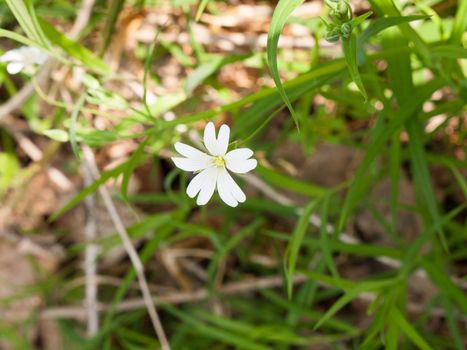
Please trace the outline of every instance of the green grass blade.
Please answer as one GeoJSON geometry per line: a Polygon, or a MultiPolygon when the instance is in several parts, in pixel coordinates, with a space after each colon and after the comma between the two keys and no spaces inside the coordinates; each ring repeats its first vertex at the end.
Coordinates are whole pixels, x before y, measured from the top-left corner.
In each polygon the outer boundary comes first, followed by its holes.
{"type": "Polygon", "coordinates": [[[78,146],[76,130],[77,128],[77,122],[79,114],[85,102],[86,98],[86,93],[82,93],[78,99],[70,117],[69,136],[70,143],[74,154],[77,159],[80,159],[80,154],[78,146]]]}
{"type": "Polygon", "coordinates": [[[40,47],[37,42],[26,37],[20,34],[7,30],[0,28],[0,37],[3,37],[11,39],[16,41],[24,45],[32,46],[36,46],[40,47]]]}
{"type": "Polygon", "coordinates": [[[298,193],[302,195],[313,197],[322,197],[330,191],[328,189],[306,182],[302,181],[280,173],[278,171],[260,166],[256,167],[256,171],[264,180],[272,185],[276,186],[298,193]]]}
{"type": "Polygon", "coordinates": [[[305,208],[302,215],[299,220],[293,232],[287,248],[286,257],[284,261],[285,263],[285,272],[287,292],[289,299],[292,297],[293,279],[295,272],[300,249],[308,227],[309,225],[309,219],[318,202],[319,201],[315,200],[309,203],[305,208]]]}
{"type": "Polygon", "coordinates": [[[459,47],[461,46],[449,45],[439,45],[432,48],[431,53],[433,56],[438,57],[457,59],[467,59],[467,48],[459,47]]]}
{"type": "Polygon", "coordinates": [[[47,22],[39,18],[39,22],[42,29],[50,42],[57,46],[61,48],[71,56],[81,61],[87,68],[102,74],[110,74],[110,68],[101,59],[96,56],[90,51],[84,47],[80,45],[74,41],[68,38],[62,33],[55,29],[55,27],[47,22]]]}
{"type": "Polygon", "coordinates": [[[402,314],[397,308],[393,308],[391,314],[392,321],[397,324],[402,332],[421,350],[434,350],[422,337],[411,324],[402,314]]]}
{"type": "Polygon", "coordinates": [[[90,185],[81,191],[75,196],[65,205],[57,211],[50,217],[49,221],[52,222],[74,207],[82,201],[83,201],[85,197],[94,192],[98,189],[98,187],[105,183],[109,179],[117,176],[124,171],[127,165],[128,164],[124,163],[112,169],[102,173],[100,178],[95,181],[90,185]]]}
{"type": "Polygon", "coordinates": [[[461,334],[460,329],[459,331],[458,321],[455,314],[455,310],[448,296],[444,293],[442,287],[442,303],[444,307],[445,312],[445,316],[447,320],[448,327],[454,340],[453,344],[456,350],[464,350],[463,340],[461,334]]]}
{"type": "Polygon", "coordinates": [[[396,279],[389,279],[387,280],[375,281],[363,282],[359,283],[354,287],[346,292],[343,296],[336,301],[316,324],[313,328],[315,330],[319,328],[324,323],[334,315],[341,309],[359,295],[364,292],[373,292],[383,288],[387,288],[399,281],[396,279]]]}
{"type": "Polygon", "coordinates": [[[40,26],[32,4],[31,0],[5,0],[11,11],[25,33],[29,38],[37,43],[41,47],[45,49],[50,49],[50,45],[47,39],[40,26]]]}
{"type": "Polygon", "coordinates": [[[328,219],[329,205],[331,196],[329,195],[324,198],[321,211],[320,239],[321,246],[321,250],[323,254],[325,263],[327,267],[331,272],[333,276],[338,281],[340,278],[337,268],[334,262],[333,257],[332,246],[329,241],[328,224],[328,219]]]}
{"type": "Polygon", "coordinates": [[[120,12],[122,11],[125,0],[110,0],[109,9],[107,13],[105,25],[103,30],[102,41],[102,45],[98,56],[102,56],[105,52],[110,44],[112,37],[120,12]]]}
{"type": "Polygon", "coordinates": [[[190,326],[193,332],[229,344],[242,349],[255,350],[266,350],[270,348],[260,344],[241,336],[237,333],[227,331],[215,325],[209,324],[209,325],[202,322],[198,319],[191,316],[188,312],[184,312],[177,308],[168,304],[166,304],[161,307],[171,314],[190,326]]]}
{"type": "Polygon", "coordinates": [[[422,265],[425,270],[430,278],[438,288],[442,289],[443,293],[447,296],[454,302],[455,302],[463,314],[467,314],[467,296],[464,290],[454,284],[446,270],[443,268],[442,263],[435,261],[433,262],[430,257],[427,257],[422,260],[422,265]]]}
{"type": "Polygon", "coordinates": [[[348,38],[342,38],[342,48],[345,60],[347,64],[348,70],[351,77],[357,86],[360,92],[364,98],[365,102],[368,100],[368,96],[364,86],[358,69],[357,62],[357,54],[356,37],[353,32],[348,38]]]}
{"type": "Polygon", "coordinates": [[[146,157],[144,150],[150,139],[148,136],[144,141],[140,143],[127,162],[126,161],[127,166],[123,172],[123,176],[121,186],[121,194],[125,201],[128,202],[128,187],[130,178],[134,170],[142,160],[144,160],[146,157]]]}
{"type": "Polygon", "coordinates": [[[299,127],[298,122],[298,117],[295,112],[287,95],[279,75],[277,60],[277,51],[279,38],[283,28],[289,16],[304,0],[280,0],[276,7],[272,17],[267,40],[267,55],[270,71],[279,93],[284,102],[287,106],[293,118],[297,128],[299,127]]]}
{"type": "MultiPolygon", "coordinates": [[[[409,149],[411,156],[411,160],[414,176],[415,187],[419,197],[419,204],[421,208],[425,207],[430,214],[432,223],[428,221],[427,225],[433,224],[439,227],[440,217],[436,198],[434,193],[423,143],[423,127],[421,123],[418,119],[414,118],[407,123],[407,131],[409,135],[409,149]]],[[[448,247],[443,229],[441,227],[438,232],[440,241],[446,251],[448,247]]]]}
{"type": "Polygon", "coordinates": [[[445,82],[441,79],[436,79],[429,82],[424,86],[419,88],[412,98],[411,102],[401,107],[400,111],[384,126],[373,130],[370,144],[368,146],[368,150],[354,177],[348,192],[339,218],[338,231],[342,231],[345,225],[346,220],[350,213],[359,201],[363,192],[367,185],[367,171],[377,157],[383,150],[387,141],[404,123],[408,118],[412,116],[414,112],[418,110],[425,100],[431,97],[432,93],[441,87],[445,82]]]}
{"type": "Polygon", "coordinates": [[[201,0],[198,7],[195,18],[195,21],[199,21],[200,18],[204,11],[210,0],[201,0]]]}
{"type": "Polygon", "coordinates": [[[452,29],[451,36],[450,34],[449,42],[453,44],[457,44],[462,43],[462,38],[465,33],[467,29],[467,0],[459,0],[458,4],[458,8],[452,29]]]}
{"type": "Polygon", "coordinates": [[[406,23],[413,21],[429,18],[429,16],[417,15],[411,16],[399,16],[379,18],[372,21],[368,27],[358,36],[356,45],[357,51],[358,62],[363,62],[364,56],[364,50],[363,46],[365,42],[372,37],[376,36],[377,34],[386,29],[399,24],[406,23]]]}

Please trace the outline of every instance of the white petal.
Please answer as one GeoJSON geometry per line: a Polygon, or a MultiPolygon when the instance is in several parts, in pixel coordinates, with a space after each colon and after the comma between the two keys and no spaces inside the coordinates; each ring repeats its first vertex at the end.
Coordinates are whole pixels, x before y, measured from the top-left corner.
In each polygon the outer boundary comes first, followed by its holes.
{"type": "Polygon", "coordinates": [[[215,127],[213,123],[209,122],[206,126],[204,132],[204,136],[203,138],[204,144],[207,149],[211,155],[219,155],[218,149],[218,145],[217,140],[215,134],[215,127]]]}
{"type": "Polygon", "coordinates": [[[228,148],[230,135],[230,129],[228,125],[224,124],[220,127],[217,140],[219,155],[224,156],[226,153],[228,148]]]}
{"type": "Polygon", "coordinates": [[[198,171],[206,168],[206,162],[202,160],[198,159],[185,158],[179,157],[171,157],[172,161],[174,162],[177,167],[185,171],[198,171]]]}
{"type": "Polygon", "coordinates": [[[238,160],[245,160],[249,158],[253,155],[253,151],[251,149],[247,148],[239,148],[228,152],[225,156],[225,161],[237,159],[238,160]]]}
{"type": "Polygon", "coordinates": [[[238,185],[227,171],[225,170],[227,178],[227,180],[230,184],[230,188],[233,196],[237,201],[242,203],[246,201],[246,196],[239,186],[238,185]]]}
{"type": "Polygon", "coordinates": [[[7,66],[7,72],[10,74],[16,74],[22,71],[24,67],[24,64],[21,62],[9,62],[7,66]]]}
{"type": "Polygon", "coordinates": [[[195,159],[200,158],[209,157],[207,154],[193,147],[183,143],[179,142],[178,142],[174,145],[177,152],[185,157],[189,158],[193,158],[195,159]]]}
{"type": "Polygon", "coordinates": [[[206,169],[203,184],[202,186],[199,194],[196,201],[198,205],[205,205],[211,198],[213,194],[216,187],[216,185],[218,174],[218,169],[216,168],[208,168],[210,169],[206,169]]]}
{"type": "Polygon", "coordinates": [[[231,183],[228,178],[230,176],[224,168],[219,171],[219,175],[217,181],[217,188],[220,198],[228,205],[232,207],[236,207],[238,205],[238,201],[234,198],[233,193],[232,195],[231,183]]]}
{"type": "Polygon", "coordinates": [[[200,191],[205,182],[207,177],[208,169],[205,169],[195,176],[190,182],[186,190],[187,195],[191,198],[194,198],[200,191]]]}
{"type": "Polygon", "coordinates": [[[16,50],[10,50],[3,54],[0,58],[0,62],[19,62],[23,61],[23,55],[16,50]]]}
{"type": "Polygon", "coordinates": [[[233,172],[241,174],[247,173],[257,167],[257,160],[255,159],[248,159],[246,160],[234,158],[235,159],[231,159],[227,160],[226,158],[226,167],[233,172]]]}

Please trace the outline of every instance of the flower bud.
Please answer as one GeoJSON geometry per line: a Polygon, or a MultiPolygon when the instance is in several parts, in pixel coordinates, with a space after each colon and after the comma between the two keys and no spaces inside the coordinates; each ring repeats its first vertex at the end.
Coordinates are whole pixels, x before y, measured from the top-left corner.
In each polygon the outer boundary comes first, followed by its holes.
{"type": "Polygon", "coordinates": [[[352,26],[348,21],[341,26],[341,33],[344,38],[348,38],[350,35],[352,31],[352,26]]]}
{"type": "Polygon", "coordinates": [[[349,4],[346,0],[339,0],[336,5],[332,14],[333,18],[337,20],[337,21],[344,22],[350,21],[352,18],[352,12],[351,8],[349,4]]]}
{"type": "Polygon", "coordinates": [[[325,36],[325,40],[331,43],[337,42],[340,38],[340,32],[339,28],[335,27],[331,28],[329,28],[325,36]]]}

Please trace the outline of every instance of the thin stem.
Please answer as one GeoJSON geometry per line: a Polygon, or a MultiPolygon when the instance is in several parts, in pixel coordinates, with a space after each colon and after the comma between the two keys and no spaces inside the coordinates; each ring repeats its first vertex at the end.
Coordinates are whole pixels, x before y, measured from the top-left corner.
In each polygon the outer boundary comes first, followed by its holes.
{"type": "MultiPolygon", "coordinates": [[[[155,331],[161,345],[161,350],[170,350],[170,345],[167,339],[150,292],[144,272],[144,268],[138,255],[131,241],[124,225],[113,202],[109,192],[105,186],[100,186],[99,191],[107,211],[123,243],[123,245],[129,257],[137,275],[138,282],[142,293],[144,302],[149,314],[155,331]]],[[[83,158],[89,167],[95,179],[100,177],[99,171],[96,164],[94,155],[91,149],[87,146],[83,146],[83,158]]]]}

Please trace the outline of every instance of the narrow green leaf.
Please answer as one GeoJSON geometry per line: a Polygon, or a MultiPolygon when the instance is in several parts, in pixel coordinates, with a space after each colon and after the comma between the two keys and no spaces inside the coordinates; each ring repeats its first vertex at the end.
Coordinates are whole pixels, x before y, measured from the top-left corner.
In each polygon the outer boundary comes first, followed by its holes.
{"type": "Polygon", "coordinates": [[[360,92],[364,98],[365,102],[369,99],[367,94],[360,75],[357,64],[357,56],[356,38],[354,32],[347,38],[342,38],[342,47],[344,55],[350,75],[353,80],[357,86],[360,92]]]}
{"type": "Polygon", "coordinates": [[[358,62],[362,63],[364,59],[364,49],[363,45],[370,38],[376,35],[380,32],[388,28],[399,24],[406,23],[413,21],[426,19],[430,16],[418,15],[412,16],[403,16],[385,17],[376,19],[371,21],[369,25],[362,33],[358,35],[356,47],[357,47],[357,54],[358,62]]]}
{"type": "Polygon", "coordinates": [[[77,124],[77,119],[86,99],[86,93],[82,93],[78,99],[70,117],[69,136],[70,143],[74,154],[77,159],[80,159],[80,155],[78,145],[76,134],[77,124]]]}
{"type": "Polygon", "coordinates": [[[315,330],[317,329],[341,309],[359,295],[364,292],[373,292],[383,288],[387,288],[399,281],[396,279],[387,279],[387,280],[363,282],[359,283],[354,287],[348,291],[332,305],[319,321],[316,324],[313,328],[315,330]]]}
{"type": "Polygon", "coordinates": [[[92,184],[85,188],[76,195],[65,205],[57,211],[50,217],[49,222],[52,222],[62,215],[67,212],[82,201],[85,197],[94,192],[98,189],[98,187],[105,183],[109,179],[118,175],[123,172],[127,165],[128,164],[124,163],[115,168],[102,173],[100,178],[93,182],[92,184]]]}
{"type": "Polygon", "coordinates": [[[140,162],[144,157],[144,149],[148,143],[150,138],[148,136],[144,141],[140,143],[129,159],[126,163],[127,165],[124,171],[121,186],[121,193],[124,200],[128,202],[128,187],[129,181],[134,169],[137,167],[140,162]]]}
{"type": "Polygon", "coordinates": [[[462,205],[455,208],[445,215],[435,224],[427,227],[424,231],[420,233],[414,241],[407,247],[402,263],[402,267],[399,272],[400,275],[405,275],[407,276],[413,267],[416,260],[421,249],[426,242],[438,231],[445,225],[454,218],[465,209],[467,205],[462,205]]]}
{"type": "Polygon", "coordinates": [[[467,296],[464,290],[454,284],[450,276],[447,272],[445,268],[439,263],[434,263],[430,257],[425,257],[427,258],[422,259],[422,265],[425,270],[430,278],[439,289],[442,289],[444,294],[449,297],[452,301],[456,303],[460,310],[463,314],[467,314],[467,296]]]}
{"type": "Polygon", "coordinates": [[[355,175],[346,197],[343,208],[341,212],[338,227],[338,231],[342,231],[348,216],[359,200],[361,193],[366,188],[367,174],[367,170],[376,158],[382,151],[388,140],[403,124],[411,116],[418,110],[425,100],[431,97],[432,93],[444,85],[444,79],[434,79],[416,90],[410,102],[401,106],[400,110],[387,124],[380,128],[373,131],[371,141],[367,148],[368,150],[364,158],[355,175]]]}
{"type": "MultiPolygon", "coordinates": [[[[431,217],[432,222],[426,223],[431,226],[433,222],[438,228],[440,225],[440,216],[436,197],[434,193],[427,161],[422,138],[423,136],[423,127],[420,121],[415,118],[413,118],[407,122],[407,131],[409,135],[409,148],[411,156],[411,160],[414,176],[415,187],[418,194],[421,207],[426,207],[431,217]]],[[[449,250],[443,228],[438,229],[439,238],[445,250],[449,250]]]]}
{"type": "Polygon", "coordinates": [[[102,32],[102,45],[98,56],[102,56],[107,49],[111,41],[113,32],[119,15],[123,8],[125,0],[109,0],[110,4],[105,16],[106,20],[104,28],[102,32]]]}
{"type": "Polygon", "coordinates": [[[450,300],[449,299],[448,294],[444,292],[444,288],[440,288],[441,290],[442,302],[444,306],[445,314],[447,320],[448,326],[454,341],[453,344],[457,350],[464,350],[463,341],[459,328],[455,310],[450,300]]]}
{"type": "Polygon", "coordinates": [[[367,11],[367,12],[351,20],[350,22],[353,28],[357,27],[359,25],[364,22],[367,18],[373,14],[373,12],[371,11],[367,11]]]}
{"type": "Polygon", "coordinates": [[[330,199],[330,194],[324,197],[322,206],[321,215],[320,236],[321,248],[327,268],[330,270],[333,276],[337,281],[340,277],[333,259],[332,246],[329,241],[328,224],[328,214],[330,199]]]}
{"type": "Polygon", "coordinates": [[[287,291],[289,299],[292,297],[293,279],[296,267],[299,252],[309,224],[309,219],[318,202],[319,201],[315,200],[309,203],[305,208],[302,215],[299,220],[293,232],[287,248],[286,257],[284,261],[285,263],[285,272],[287,291]]]}
{"type": "Polygon", "coordinates": [[[198,7],[195,18],[195,21],[199,21],[200,18],[205,9],[208,4],[210,0],[201,0],[198,7]]]}
{"type": "Polygon", "coordinates": [[[312,197],[321,197],[327,194],[329,190],[310,183],[299,180],[280,173],[278,171],[260,166],[256,167],[256,172],[265,180],[269,183],[276,186],[298,193],[304,195],[312,197]]]}
{"type": "Polygon", "coordinates": [[[399,327],[410,340],[421,350],[434,350],[423,338],[397,308],[393,308],[391,312],[391,317],[394,323],[396,323],[399,327]]]}
{"type": "Polygon", "coordinates": [[[449,42],[453,44],[458,44],[462,43],[462,38],[466,31],[467,27],[467,0],[458,0],[458,8],[452,29],[450,37],[449,42]]]}
{"type": "Polygon", "coordinates": [[[169,304],[161,306],[168,312],[190,326],[191,331],[199,334],[234,346],[242,349],[255,350],[266,350],[270,348],[268,347],[257,343],[244,337],[239,336],[239,334],[227,331],[215,325],[207,325],[196,318],[191,316],[189,313],[181,311],[181,310],[169,304]]]}
{"type": "Polygon", "coordinates": [[[67,132],[63,130],[57,129],[47,129],[49,130],[44,130],[42,133],[46,136],[54,140],[61,142],[68,142],[69,140],[69,136],[67,132]]]}
{"type": "Polygon", "coordinates": [[[42,29],[50,42],[57,46],[61,48],[71,56],[81,61],[87,68],[102,74],[110,74],[110,69],[105,62],[96,56],[90,51],[84,47],[72,40],[68,38],[62,33],[55,29],[55,27],[47,22],[39,18],[39,22],[42,29]]]}
{"type": "Polygon", "coordinates": [[[3,37],[11,39],[20,43],[24,45],[31,46],[35,46],[41,48],[41,47],[37,42],[17,33],[7,30],[0,28],[0,37],[3,37]]]}
{"type": "MultiPolygon", "coordinates": [[[[428,46],[416,31],[407,23],[398,24],[400,30],[407,39],[413,42],[416,51],[422,59],[427,65],[431,67],[430,50],[428,46]]],[[[400,12],[393,0],[369,0],[372,6],[381,17],[385,16],[396,17],[402,17],[400,12]]]]}
{"type": "Polygon", "coordinates": [[[298,121],[299,120],[293,108],[280,79],[277,62],[277,50],[279,38],[283,28],[289,16],[304,0],[280,0],[274,11],[268,33],[267,46],[267,55],[270,71],[279,93],[284,102],[287,106],[293,118],[297,128],[299,128],[298,121]]]}
{"type": "Polygon", "coordinates": [[[22,1],[14,0],[5,0],[11,11],[27,36],[41,47],[48,50],[50,49],[50,45],[38,22],[37,16],[36,16],[33,5],[31,0],[20,0],[22,1]]]}
{"type": "Polygon", "coordinates": [[[434,56],[447,58],[458,59],[467,59],[467,48],[462,47],[453,45],[440,45],[433,47],[431,50],[431,54],[434,56]]]}
{"type": "Polygon", "coordinates": [[[221,68],[226,65],[241,60],[243,60],[251,55],[234,55],[225,57],[221,56],[215,56],[211,57],[208,61],[200,65],[189,75],[184,84],[184,90],[187,95],[191,95],[195,88],[199,86],[202,82],[221,68]]]}

